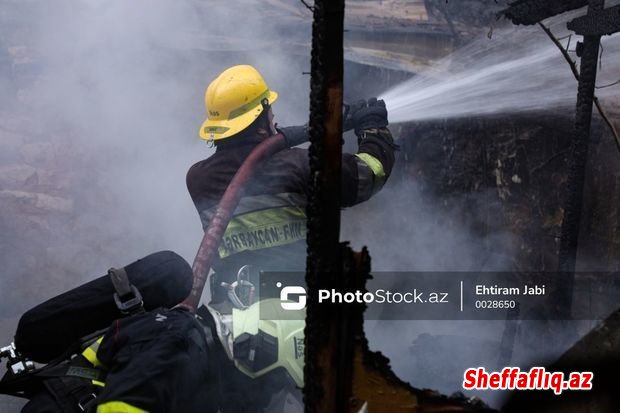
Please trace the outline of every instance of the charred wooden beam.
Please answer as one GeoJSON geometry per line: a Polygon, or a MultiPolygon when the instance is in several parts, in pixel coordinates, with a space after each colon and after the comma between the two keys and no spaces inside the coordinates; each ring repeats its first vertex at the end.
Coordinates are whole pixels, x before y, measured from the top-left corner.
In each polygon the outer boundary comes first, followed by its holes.
{"type": "Polygon", "coordinates": [[[308,223],[308,250],[306,279],[308,299],[305,334],[306,339],[304,403],[306,412],[326,412],[345,411],[350,394],[351,380],[351,347],[353,338],[347,334],[347,321],[342,309],[318,304],[318,291],[322,288],[340,288],[342,280],[341,249],[339,244],[340,226],[340,184],[342,151],[343,49],[344,0],[316,0],[313,9],[313,30],[311,64],[311,80],[309,133],[311,145],[309,150],[311,174],[313,181],[307,209],[308,223]]]}
{"type": "MultiPolygon", "coordinates": [[[[599,53],[600,35],[585,36],[582,49],[575,122],[575,136],[570,147],[569,170],[566,199],[561,231],[559,255],[559,271],[567,273],[566,285],[562,292],[563,296],[557,298],[567,309],[571,306],[578,245],[579,231],[583,206],[583,195],[591,125],[595,86],[599,53]]],[[[588,16],[603,9],[605,0],[590,0],[588,11],[588,16]]]]}
{"type": "Polygon", "coordinates": [[[572,10],[586,6],[589,2],[586,0],[519,0],[509,4],[509,8],[499,13],[510,20],[515,24],[522,25],[530,25],[535,24],[547,18],[572,10]]]}
{"type": "Polygon", "coordinates": [[[620,31],[620,5],[605,9],[593,11],[584,16],[579,17],[567,23],[568,29],[573,31],[580,35],[588,36],[605,35],[610,35],[620,31]]]}

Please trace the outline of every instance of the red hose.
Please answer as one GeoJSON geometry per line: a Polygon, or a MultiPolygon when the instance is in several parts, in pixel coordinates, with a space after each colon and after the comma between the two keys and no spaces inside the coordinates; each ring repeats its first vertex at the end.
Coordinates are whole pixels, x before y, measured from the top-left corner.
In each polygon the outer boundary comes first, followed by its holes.
{"type": "Polygon", "coordinates": [[[245,160],[228,186],[217,207],[216,211],[205,232],[193,264],[193,285],[190,294],[180,305],[195,313],[197,308],[214,258],[226,228],[232,217],[241,197],[243,189],[252,177],[258,165],[275,153],[288,147],[285,138],[281,133],[268,138],[255,147],[245,160]]]}

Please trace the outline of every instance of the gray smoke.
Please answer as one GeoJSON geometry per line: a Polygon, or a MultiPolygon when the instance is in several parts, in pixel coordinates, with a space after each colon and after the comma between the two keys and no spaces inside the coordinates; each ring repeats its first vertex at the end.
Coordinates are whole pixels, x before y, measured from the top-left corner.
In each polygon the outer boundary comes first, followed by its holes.
{"type": "Polygon", "coordinates": [[[0,10],[0,166],[0,345],[10,342],[20,313],[44,300],[105,273],[110,266],[122,266],[157,250],[172,249],[192,263],[202,235],[201,223],[185,187],[185,174],[192,164],[209,156],[213,151],[197,134],[205,115],[203,94],[210,81],[220,72],[235,64],[253,64],[281,96],[274,106],[275,120],[283,125],[307,122],[309,78],[301,73],[309,69],[309,55],[306,49],[291,50],[288,42],[298,37],[309,38],[311,19],[302,4],[287,11],[268,11],[260,1],[223,2],[144,0],[96,0],[24,1],[0,0],[0,10]]]}
{"type": "MultiPolygon", "coordinates": [[[[98,249],[102,245],[118,245],[95,261],[65,262],[66,269],[77,266],[90,272],[86,277],[99,273],[110,265],[121,265],[159,249],[174,249],[191,262],[201,238],[200,222],[185,188],[185,173],[191,164],[208,156],[213,151],[197,136],[204,114],[203,94],[208,83],[221,71],[234,64],[253,64],[262,72],[272,88],[282,93],[274,108],[277,121],[282,123],[303,122],[307,117],[308,78],[301,73],[307,69],[307,57],[300,55],[290,57],[273,50],[286,25],[265,24],[266,15],[256,19],[240,19],[241,11],[254,14],[261,6],[250,2],[208,4],[198,1],[169,2],[160,0],[116,1],[79,0],[14,2],[4,0],[10,5],[4,47],[27,63],[18,62],[14,69],[19,86],[17,97],[3,117],[3,130],[7,130],[12,119],[22,117],[32,131],[18,127],[14,130],[35,149],[47,145],[54,146],[53,161],[57,178],[72,177],[66,189],[52,188],[60,196],[70,199],[73,207],[71,221],[84,224],[69,234],[56,233],[52,240],[59,250],[55,255],[72,256],[75,248],[98,249]]],[[[22,155],[4,160],[6,164],[23,164],[22,155]]],[[[295,28],[302,33],[310,28],[307,19],[295,28]]],[[[30,162],[34,168],[40,167],[36,159],[30,162]]]]}
{"type": "MultiPolygon", "coordinates": [[[[32,305],[105,272],[110,266],[120,266],[159,249],[171,249],[192,261],[202,235],[200,223],[185,187],[185,174],[190,165],[212,153],[197,133],[204,116],[203,93],[210,80],[227,67],[242,63],[255,65],[281,97],[274,106],[275,120],[285,126],[308,121],[308,77],[301,73],[309,70],[310,13],[298,2],[276,10],[256,1],[75,0],[1,0],[0,54],[4,46],[12,57],[17,87],[14,97],[4,93],[0,99],[0,166],[10,168],[19,184],[1,182],[0,191],[22,191],[1,194],[0,201],[0,258],[4,261],[0,275],[0,345],[10,339],[19,314],[32,305]],[[20,209],[14,198],[19,195],[34,205],[32,210],[20,209]]],[[[466,225],[445,227],[445,217],[434,208],[433,201],[417,194],[414,183],[404,192],[396,184],[366,204],[344,212],[342,239],[351,239],[355,248],[369,244],[375,270],[457,270],[478,268],[484,254],[466,225]],[[394,204],[391,195],[400,193],[401,198],[394,204]]],[[[466,334],[490,341],[497,340],[504,324],[414,322],[379,323],[369,333],[372,347],[390,355],[397,373],[417,387],[435,387],[448,392],[460,390],[410,364],[412,342],[423,334],[466,334]]],[[[442,90],[437,84],[416,78],[413,90],[442,90]]],[[[511,236],[499,230],[491,238],[510,249],[511,236]]],[[[385,94],[389,106],[397,117],[397,95],[385,94]]],[[[506,257],[494,257],[488,262],[496,270],[507,262],[506,257]]],[[[538,52],[538,42],[519,49],[524,53],[538,52]]],[[[447,106],[455,94],[447,94],[439,101],[447,106]]],[[[562,87],[574,93],[574,81],[562,87]]],[[[432,360],[436,353],[417,354],[432,360]]],[[[549,41],[538,39],[546,51],[549,41]]],[[[483,363],[486,354],[477,355],[483,363]]],[[[456,110],[442,115],[457,115],[456,110]]]]}
{"type": "MultiPolygon", "coordinates": [[[[467,219],[463,212],[467,210],[465,199],[451,208],[442,209],[437,199],[419,189],[415,181],[394,178],[383,190],[367,203],[343,212],[343,239],[353,240],[352,245],[357,250],[366,244],[371,254],[374,279],[381,278],[381,271],[439,271],[506,271],[511,269],[514,238],[500,226],[483,238],[472,231],[471,226],[483,218],[474,214],[467,219]],[[498,255],[487,247],[492,244],[503,253],[498,255]]],[[[498,349],[505,323],[500,321],[446,321],[406,320],[416,316],[403,313],[403,320],[389,320],[367,321],[365,326],[371,349],[382,352],[389,357],[396,374],[418,388],[432,388],[448,395],[460,390],[463,371],[473,365],[495,370],[499,355],[498,349]]],[[[497,403],[498,394],[479,394],[486,402],[497,403]]],[[[486,194],[482,193],[474,196],[483,200],[486,194]]],[[[413,284],[423,290],[429,286],[413,284]]],[[[371,279],[369,289],[375,283],[371,279]]]]}
{"type": "MultiPolygon", "coordinates": [[[[387,104],[391,123],[561,109],[572,114],[578,85],[557,48],[537,26],[496,30],[491,39],[482,36],[441,60],[424,72],[380,94],[387,104]]],[[[446,210],[431,196],[420,191],[413,175],[411,181],[390,183],[383,191],[365,205],[343,212],[343,239],[352,239],[354,247],[369,246],[374,272],[388,271],[513,271],[514,238],[504,228],[497,227],[483,238],[471,231],[470,227],[478,218],[473,210],[468,216],[466,203],[454,210],[446,210]],[[496,255],[489,251],[488,245],[495,245],[503,254],[496,255]],[[462,222],[454,224],[454,217],[466,217],[462,222]]],[[[497,321],[368,321],[366,327],[371,348],[385,353],[391,360],[396,373],[416,387],[437,389],[446,394],[461,391],[462,374],[466,367],[483,366],[492,371],[498,370],[499,349],[506,323],[497,321]]],[[[548,325],[532,322],[525,323],[518,332],[511,365],[528,368],[533,364],[555,359],[592,326],[594,321],[568,323],[556,322],[548,325]],[[554,341],[536,345],[536,333],[549,328],[554,341]]],[[[607,85],[620,79],[620,50],[617,35],[604,38],[598,85],[607,85]]],[[[618,86],[598,89],[596,93],[604,104],[618,105],[618,86]]],[[[583,11],[545,22],[559,38],[566,35],[565,22],[583,11]]],[[[465,392],[478,396],[495,407],[501,407],[502,392],[465,392]]],[[[578,60],[574,52],[577,36],[571,36],[571,58],[578,60]]],[[[468,195],[483,201],[486,194],[468,195]]],[[[564,38],[561,42],[566,46],[570,39],[564,38]]]]}

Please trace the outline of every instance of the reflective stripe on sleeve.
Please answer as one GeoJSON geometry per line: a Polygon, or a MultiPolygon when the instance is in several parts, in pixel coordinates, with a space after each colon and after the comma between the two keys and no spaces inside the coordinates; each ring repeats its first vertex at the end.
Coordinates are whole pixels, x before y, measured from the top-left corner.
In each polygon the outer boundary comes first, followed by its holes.
{"type": "Polygon", "coordinates": [[[133,406],[124,402],[118,401],[111,401],[102,404],[97,407],[96,413],[148,413],[148,412],[139,408],[133,406]]]}
{"type": "Polygon", "coordinates": [[[364,162],[373,172],[373,173],[378,180],[381,181],[381,185],[385,180],[385,174],[383,166],[381,162],[375,157],[367,153],[359,153],[355,155],[355,156],[364,162]]]}
{"type": "Polygon", "coordinates": [[[368,199],[382,188],[386,179],[385,172],[382,163],[375,157],[367,153],[359,153],[355,155],[358,162],[358,190],[357,201],[360,202],[368,199]]]}

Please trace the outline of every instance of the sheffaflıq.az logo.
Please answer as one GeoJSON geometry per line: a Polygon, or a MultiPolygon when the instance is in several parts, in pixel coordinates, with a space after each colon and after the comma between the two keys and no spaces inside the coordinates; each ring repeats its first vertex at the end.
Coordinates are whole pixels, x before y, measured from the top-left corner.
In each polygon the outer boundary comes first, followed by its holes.
{"type": "MultiPolygon", "coordinates": [[[[301,286],[285,286],[280,292],[281,307],[285,310],[301,310],[305,308],[307,299],[306,292],[305,288],[301,286]],[[295,297],[296,295],[297,300],[292,299],[291,296],[295,297]]],[[[282,287],[282,283],[279,282],[275,285],[279,288],[282,287]]]]}

